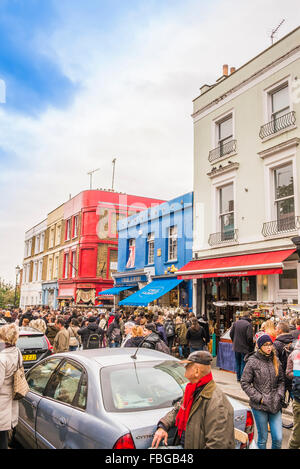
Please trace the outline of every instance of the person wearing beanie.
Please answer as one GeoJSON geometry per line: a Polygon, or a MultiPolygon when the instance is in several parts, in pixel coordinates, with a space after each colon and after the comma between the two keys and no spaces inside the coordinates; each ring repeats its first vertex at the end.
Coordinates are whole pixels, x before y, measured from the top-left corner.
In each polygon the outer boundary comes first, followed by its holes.
{"type": "Polygon", "coordinates": [[[258,436],[257,445],[259,449],[266,449],[268,434],[268,425],[269,423],[272,440],[272,449],[281,449],[282,441],[282,405],[284,400],[285,390],[285,382],[283,370],[274,348],[271,337],[267,334],[258,335],[257,342],[257,351],[248,357],[245,357],[246,364],[241,379],[241,386],[244,391],[250,398],[250,406],[252,410],[256,424],[258,436]]]}

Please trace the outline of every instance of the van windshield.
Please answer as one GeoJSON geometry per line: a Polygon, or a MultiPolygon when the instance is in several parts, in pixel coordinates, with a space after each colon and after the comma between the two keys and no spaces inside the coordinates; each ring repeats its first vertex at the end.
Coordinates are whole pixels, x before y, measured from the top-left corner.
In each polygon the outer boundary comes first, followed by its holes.
{"type": "Polygon", "coordinates": [[[181,398],[188,380],[184,377],[185,369],[181,362],[171,361],[165,361],[141,363],[131,363],[103,368],[101,371],[101,381],[102,393],[105,409],[109,412],[130,412],[171,407],[175,401],[181,398]]]}

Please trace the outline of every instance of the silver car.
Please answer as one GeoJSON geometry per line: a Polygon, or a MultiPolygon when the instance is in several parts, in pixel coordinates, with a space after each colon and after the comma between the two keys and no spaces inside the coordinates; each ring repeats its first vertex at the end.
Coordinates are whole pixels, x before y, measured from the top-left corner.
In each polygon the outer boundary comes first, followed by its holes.
{"type": "MultiPolygon", "coordinates": [[[[14,432],[13,437],[26,448],[89,449],[143,449],[150,448],[158,420],[171,409],[174,403],[182,397],[187,381],[184,376],[185,368],[177,358],[157,351],[141,348],[135,355],[136,349],[125,348],[97,349],[56,354],[43,360],[30,369],[26,375],[30,390],[26,397],[20,403],[19,423],[14,432]]],[[[253,419],[251,411],[238,402],[231,400],[235,413],[235,427],[248,433],[251,441],[253,438],[253,419]]],[[[172,445],[176,430],[169,433],[169,444],[172,445]]]]}

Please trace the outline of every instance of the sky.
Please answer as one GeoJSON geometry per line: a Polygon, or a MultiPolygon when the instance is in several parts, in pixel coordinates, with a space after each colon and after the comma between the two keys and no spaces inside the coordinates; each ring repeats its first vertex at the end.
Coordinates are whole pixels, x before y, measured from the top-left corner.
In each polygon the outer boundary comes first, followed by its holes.
{"type": "Polygon", "coordinates": [[[300,25],[298,0],[210,0],[102,0],[0,0],[0,273],[0,277],[14,283],[16,265],[22,265],[25,231],[44,220],[49,212],[81,191],[89,188],[88,171],[100,168],[93,176],[93,188],[111,188],[112,159],[116,157],[115,189],[126,193],[168,200],[193,189],[193,141],[192,100],[199,95],[199,89],[204,83],[212,84],[221,76],[223,63],[238,68],[270,45],[270,32],[285,17],[284,22],[277,35],[277,40],[300,25]],[[1,98],[5,88],[5,102],[1,98]]]}

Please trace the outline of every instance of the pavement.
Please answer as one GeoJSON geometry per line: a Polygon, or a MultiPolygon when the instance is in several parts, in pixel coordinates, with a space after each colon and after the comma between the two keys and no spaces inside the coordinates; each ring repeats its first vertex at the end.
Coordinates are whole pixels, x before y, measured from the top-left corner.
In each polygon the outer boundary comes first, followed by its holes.
{"type": "MultiPolygon", "coordinates": [[[[236,374],[232,372],[226,371],[216,367],[216,357],[212,364],[212,373],[215,381],[222,389],[225,393],[229,396],[245,403],[249,405],[249,399],[246,393],[242,389],[236,378],[236,374]]],[[[283,416],[286,416],[288,418],[293,416],[291,403],[288,408],[283,410],[283,416]]]]}

